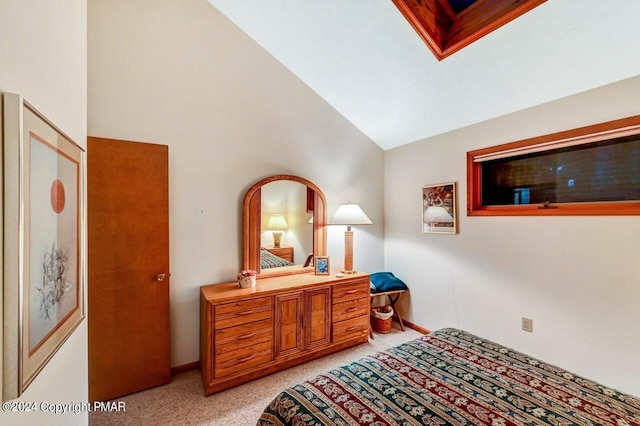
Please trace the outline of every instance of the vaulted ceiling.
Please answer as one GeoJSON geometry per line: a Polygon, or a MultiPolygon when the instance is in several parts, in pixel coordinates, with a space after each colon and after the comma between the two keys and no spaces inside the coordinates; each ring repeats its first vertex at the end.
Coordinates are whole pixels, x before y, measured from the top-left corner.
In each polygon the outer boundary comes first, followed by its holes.
{"type": "Polygon", "coordinates": [[[391,0],[208,0],[213,5],[383,149],[389,149],[628,78],[640,75],[640,27],[636,22],[640,12],[640,0],[549,0],[448,57],[438,60],[391,0]]]}

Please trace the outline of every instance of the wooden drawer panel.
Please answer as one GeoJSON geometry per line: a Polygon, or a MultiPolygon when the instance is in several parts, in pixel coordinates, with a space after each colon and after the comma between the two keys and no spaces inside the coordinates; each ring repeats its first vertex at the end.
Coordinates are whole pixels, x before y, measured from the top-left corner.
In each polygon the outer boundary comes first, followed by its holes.
{"type": "Polygon", "coordinates": [[[272,341],[269,341],[246,347],[228,351],[220,355],[215,355],[215,377],[218,378],[230,375],[238,372],[265,364],[271,361],[273,352],[272,341]]]}
{"type": "Polygon", "coordinates": [[[215,321],[214,328],[216,330],[262,320],[272,318],[273,304],[273,297],[264,297],[244,301],[228,303],[215,306],[215,321]]]}
{"type": "Polygon", "coordinates": [[[231,344],[225,344],[226,350],[220,350],[216,349],[216,366],[223,365],[229,361],[233,361],[233,363],[242,363],[250,359],[250,355],[256,353],[267,352],[267,348],[271,354],[272,343],[270,339],[253,345],[242,347],[235,347],[231,344]]]}
{"type": "Polygon", "coordinates": [[[260,321],[219,330],[215,334],[215,339],[216,355],[232,349],[248,346],[254,344],[272,340],[273,336],[273,323],[272,318],[260,321]]]}
{"type": "Polygon", "coordinates": [[[362,316],[369,316],[369,298],[367,298],[354,300],[340,303],[333,305],[333,322],[335,323],[343,321],[349,319],[362,316]]]}
{"type": "Polygon", "coordinates": [[[366,316],[358,317],[339,322],[333,324],[333,343],[338,343],[344,341],[368,336],[369,332],[369,315],[366,316]]]}
{"type": "Polygon", "coordinates": [[[368,298],[370,293],[370,288],[368,279],[365,281],[361,280],[348,282],[335,285],[333,291],[333,303],[336,304],[356,299],[368,298]]]}

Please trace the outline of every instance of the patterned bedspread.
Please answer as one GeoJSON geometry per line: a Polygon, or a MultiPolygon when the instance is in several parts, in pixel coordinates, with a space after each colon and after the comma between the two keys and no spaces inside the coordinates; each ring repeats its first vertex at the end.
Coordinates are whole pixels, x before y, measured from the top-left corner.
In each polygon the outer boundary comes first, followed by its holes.
{"type": "Polygon", "coordinates": [[[260,268],[264,269],[277,267],[290,266],[294,265],[294,263],[275,255],[267,250],[261,246],[260,253],[260,268]]]}
{"type": "Polygon", "coordinates": [[[627,395],[487,340],[457,329],[443,329],[420,338],[331,371],[285,390],[272,401],[258,420],[258,425],[481,425],[593,425],[640,426],[640,399],[627,395]]]}

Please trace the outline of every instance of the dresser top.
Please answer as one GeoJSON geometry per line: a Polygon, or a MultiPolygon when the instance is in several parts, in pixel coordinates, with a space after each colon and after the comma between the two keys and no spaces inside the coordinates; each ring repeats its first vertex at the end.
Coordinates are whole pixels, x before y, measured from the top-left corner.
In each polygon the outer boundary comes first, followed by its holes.
{"type": "Polygon", "coordinates": [[[258,279],[255,287],[247,288],[239,288],[237,281],[201,286],[201,294],[206,300],[212,303],[218,303],[238,299],[242,299],[252,295],[262,295],[266,296],[275,293],[312,286],[326,284],[336,284],[342,281],[346,282],[355,279],[369,278],[369,274],[364,272],[358,272],[351,274],[344,274],[343,278],[335,275],[341,272],[338,270],[332,270],[330,275],[316,275],[313,273],[300,274],[258,279]]]}

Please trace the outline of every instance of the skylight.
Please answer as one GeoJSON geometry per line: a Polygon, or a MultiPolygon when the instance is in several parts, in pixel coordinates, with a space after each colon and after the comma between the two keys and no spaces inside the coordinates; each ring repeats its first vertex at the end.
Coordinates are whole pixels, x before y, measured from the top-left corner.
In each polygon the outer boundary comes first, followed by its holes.
{"type": "Polygon", "coordinates": [[[478,0],[448,0],[448,2],[453,10],[456,14],[461,12],[463,10],[470,6],[478,0]]]}
{"type": "Polygon", "coordinates": [[[426,43],[437,58],[441,60],[545,2],[547,0],[520,0],[516,1],[494,0],[392,0],[396,6],[426,43]]]}

